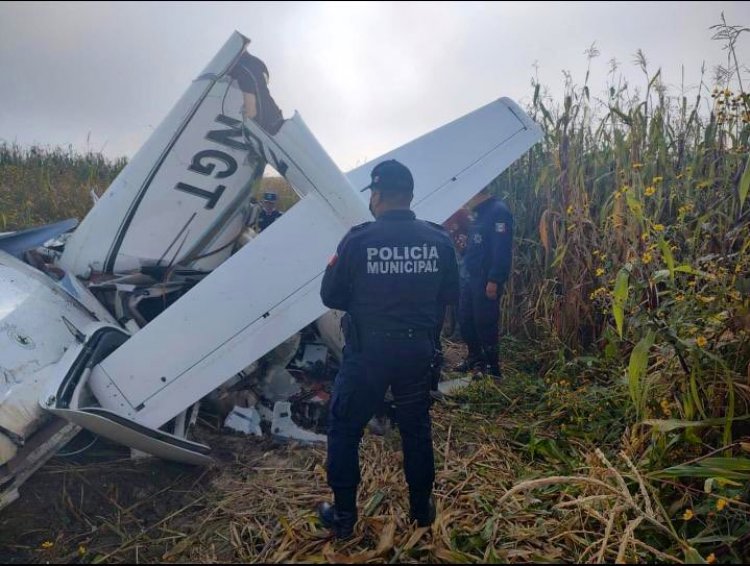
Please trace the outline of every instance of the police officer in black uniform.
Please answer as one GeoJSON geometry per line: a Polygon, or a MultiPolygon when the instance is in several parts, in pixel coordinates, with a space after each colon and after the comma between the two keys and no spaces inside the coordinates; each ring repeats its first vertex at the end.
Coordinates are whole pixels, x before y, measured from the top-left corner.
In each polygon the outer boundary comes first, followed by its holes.
{"type": "Polygon", "coordinates": [[[277,199],[276,193],[270,192],[265,192],[263,198],[263,206],[258,216],[257,225],[259,234],[280,217],[282,216],[282,213],[275,208],[277,199]]]}
{"type": "Polygon", "coordinates": [[[445,305],[457,303],[459,287],[455,250],[447,232],[438,225],[418,220],[410,208],[413,192],[413,178],[408,168],[394,159],[378,164],[371,173],[371,190],[370,209],[376,220],[354,227],[342,240],[324,275],[321,291],[322,303],[331,308],[346,311],[345,345],[342,365],[335,382],[328,422],[328,482],[334,493],[335,505],[324,503],[317,509],[323,524],[332,529],[336,538],[348,538],[352,533],[357,519],[356,496],[360,479],[358,450],[364,427],[380,405],[389,386],[393,394],[397,424],[402,438],[405,474],[410,494],[410,516],[421,526],[428,526],[435,520],[435,508],[433,496],[434,464],[430,416],[430,369],[436,350],[436,330],[443,322],[439,319],[445,305]]]}
{"type": "Polygon", "coordinates": [[[501,200],[491,195],[488,189],[484,189],[468,204],[473,208],[466,249],[463,258],[464,277],[462,277],[459,310],[459,322],[463,338],[468,348],[468,358],[455,369],[461,371],[480,370],[497,378],[501,377],[498,342],[499,320],[499,303],[503,288],[510,274],[512,255],[513,217],[507,205],[501,200]]]}

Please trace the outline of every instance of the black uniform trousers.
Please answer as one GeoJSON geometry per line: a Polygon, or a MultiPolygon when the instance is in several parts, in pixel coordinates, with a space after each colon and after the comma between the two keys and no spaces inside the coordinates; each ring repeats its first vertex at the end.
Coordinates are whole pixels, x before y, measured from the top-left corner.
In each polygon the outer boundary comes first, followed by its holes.
{"type": "Polygon", "coordinates": [[[359,445],[366,425],[383,402],[386,391],[390,385],[394,400],[396,420],[402,439],[405,475],[412,497],[431,494],[435,476],[430,416],[430,368],[434,353],[434,338],[425,332],[412,338],[402,336],[390,337],[382,333],[359,330],[353,345],[348,339],[343,354],[343,362],[335,381],[328,423],[328,459],[327,466],[328,482],[336,497],[336,508],[353,507],[357,487],[360,481],[359,458],[359,445]]]}
{"type": "Polygon", "coordinates": [[[488,352],[496,351],[498,342],[499,324],[499,303],[502,290],[502,286],[498,285],[498,298],[493,300],[486,297],[486,279],[479,277],[471,277],[464,279],[461,283],[458,318],[462,336],[468,347],[469,355],[477,358],[488,352]]]}

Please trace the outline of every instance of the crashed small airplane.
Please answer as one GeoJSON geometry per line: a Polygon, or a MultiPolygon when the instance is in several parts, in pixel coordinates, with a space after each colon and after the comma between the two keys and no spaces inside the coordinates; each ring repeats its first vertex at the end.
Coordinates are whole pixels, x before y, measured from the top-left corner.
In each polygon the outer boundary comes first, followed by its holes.
{"type": "Polygon", "coordinates": [[[319,297],[321,279],[329,257],[349,228],[371,218],[363,188],[375,163],[392,157],[408,165],[415,177],[414,209],[418,217],[441,224],[541,138],[540,128],[512,101],[503,97],[345,174],[335,165],[297,113],[285,120],[261,78],[266,68],[246,51],[250,40],[235,32],[77,227],[70,221],[0,236],[0,508],[15,499],[23,481],[83,429],[157,457],[193,464],[211,463],[210,447],[186,439],[201,401],[233,388],[256,396],[229,416],[252,423],[248,430],[260,431],[258,417],[271,423],[271,434],[314,440],[320,437],[302,428],[295,419],[313,422],[326,412],[327,397],[313,369],[327,366],[327,351],[339,356],[342,344],[336,312],[327,312],[319,297]],[[289,211],[256,237],[246,226],[251,193],[268,164],[287,180],[300,199],[289,211]]]}

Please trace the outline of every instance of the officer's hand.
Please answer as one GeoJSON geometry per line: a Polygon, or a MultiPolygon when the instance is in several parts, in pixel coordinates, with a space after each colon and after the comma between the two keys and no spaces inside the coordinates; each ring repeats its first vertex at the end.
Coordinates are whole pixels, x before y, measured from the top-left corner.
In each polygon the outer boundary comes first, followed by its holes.
{"type": "Polygon", "coordinates": [[[486,295],[488,299],[492,300],[496,300],[498,295],[497,296],[498,287],[497,283],[491,281],[487,283],[486,290],[486,295]]]}

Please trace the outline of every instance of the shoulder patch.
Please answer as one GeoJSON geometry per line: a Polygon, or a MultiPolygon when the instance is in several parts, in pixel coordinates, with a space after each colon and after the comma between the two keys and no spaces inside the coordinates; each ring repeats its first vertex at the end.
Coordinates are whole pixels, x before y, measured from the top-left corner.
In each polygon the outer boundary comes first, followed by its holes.
{"type": "Polygon", "coordinates": [[[369,226],[370,226],[374,223],[372,221],[368,221],[354,226],[350,228],[343,238],[342,243],[347,241],[355,235],[369,226]]]}
{"type": "Polygon", "coordinates": [[[495,231],[498,233],[503,234],[507,232],[507,224],[504,222],[499,222],[495,223],[495,231]]]}

